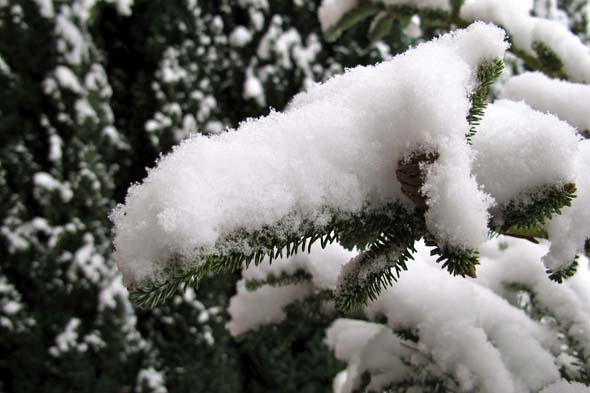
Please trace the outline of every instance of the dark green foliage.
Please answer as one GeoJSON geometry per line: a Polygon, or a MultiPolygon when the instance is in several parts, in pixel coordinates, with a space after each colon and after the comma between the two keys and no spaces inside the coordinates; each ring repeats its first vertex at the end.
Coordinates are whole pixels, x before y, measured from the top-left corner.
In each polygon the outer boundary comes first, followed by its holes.
{"type": "Polygon", "coordinates": [[[351,10],[344,14],[337,24],[327,30],[324,35],[328,41],[334,41],[339,38],[344,31],[354,26],[379,12],[379,6],[371,3],[367,2],[351,10]]]}
{"type": "MultiPolygon", "coordinates": [[[[187,261],[177,261],[178,257],[173,257],[172,262],[161,280],[148,281],[133,288],[131,296],[134,302],[141,307],[152,307],[161,303],[174,294],[179,287],[196,285],[199,279],[209,272],[228,272],[237,270],[252,263],[259,264],[267,256],[271,263],[274,259],[291,256],[299,252],[309,252],[313,244],[318,241],[322,247],[337,240],[350,248],[356,247],[361,250],[367,247],[378,247],[382,243],[391,239],[398,239],[397,234],[405,239],[418,237],[415,231],[417,218],[396,202],[383,207],[373,208],[368,206],[360,213],[333,212],[331,221],[318,227],[312,219],[302,219],[298,227],[292,227],[293,217],[288,217],[273,227],[254,231],[239,230],[217,243],[215,248],[218,252],[204,255],[193,262],[186,268],[187,261]],[[245,243],[248,247],[248,255],[242,252],[245,243]]],[[[326,211],[323,216],[330,214],[326,211]]]]}
{"type": "MultiPolygon", "coordinates": [[[[54,16],[43,17],[36,1],[10,0],[0,5],[0,260],[0,304],[16,304],[17,309],[0,325],[0,389],[4,392],[109,392],[154,391],[140,376],[142,371],[153,369],[161,373],[169,392],[239,392],[251,377],[246,367],[240,367],[239,349],[224,328],[227,317],[223,312],[205,323],[199,322],[199,313],[184,296],[173,297],[168,305],[147,312],[132,308],[111,257],[108,214],[116,202],[121,202],[129,185],[144,178],[146,169],[184,135],[177,135],[186,115],[199,112],[205,99],[214,98],[216,106],[195,119],[199,131],[212,119],[233,127],[246,117],[264,115],[270,106],[280,110],[308,81],[322,80],[348,66],[373,63],[381,58],[378,51],[352,39],[345,45],[329,45],[323,42],[308,75],[293,58],[293,47],[283,54],[272,46],[269,57],[259,58],[257,46],[272,25],[282,32],[298,30],[304,44],[313,35],[318,36],[317,1],[296,6],[291,0],[272,1],[269,9],[255,9],[252,4],[241,5],[233,1],[195,2],[180,0],[135,0],[131,15],[121,15],[111,3],[98,1],[82,15],[81,0],[53,1],[54,16]],[[267,102],[261,103],[242,97],[246,69],[251,63],[258,76],[263,68],[275,70],[263,84],[267,102]],[[67,53],[72,47],[56,28],[57,16],[63,13],[87,49],[87,55],[73,60],[67,53]],[[165,82],[161,72],[171,48],[178,53],[180,66],[191,70],[187,79],[165,82]],[[254,31],[250,44],[234,49],[226,39],[238,25],[254,31]],[[62,84],[55,71],[61,65],[82,87],[82,92],[62,84]],[[70,325],[75,340],[63,350],[54,349],[58,337],[70,325]],[[34,175],[45,173],[65,188],[43,187],[34,175]],[[171,121],[148,133],[146,123],[159,117],[158,112],[171,121]],[[78,102],[87,103],[97,118],[79,116],[78,102]],[[253,28],[253,11],[259,12],[263,23],[258,31],[253,28]],[[190,98],[195,90],[205,94],[202,100],[190,98]],[[216,341],[213,347],[202,339],[210,335],[216,341]],[[98,89],[85,86],[92,76],[98,89]],[[214,20],[223,22],[221,31],[214,20]],[[194,13],[197,3],[202,13],[194,13]],[[62,155],[54,154],[59,145],[62,155]]],[[[223,290],[211,284],[203,271],[197,297],[207,308],[225,309],[235,285],[236,276],[216,277],[223,290]]],[[[330,385],[333,368],[316,367],[317,381],[308,382],[318,390],[330,385]]],[[[327,356],[318,332],[308,358],[327,356]]],[[[289,364],[293,374],[299,370],[298,357],[289,364]]],[[[311,327],[300,328],[301,335],[309,334],[311,327]]],[[[211,262],[208,267],[221,269],[222,265],[211,262]]],[[[280,391],[280,385],[272,385],[270,391],[280,391]]],[[[183,279],[191,288],[195,282],[183,279]]]]}
{"type": "Polygon", "coordinates": [[[576,194],[576,188],[575,184],[568,183],[563,185],[542,187],[541,189],[529,192],[503,206],[500,216],[503,221],[499,231],[501,233],[508,230],[513,227],[518,227],[527,228],[542,224],[553,215],[560,214],[563,207],[570,206],[576,194]]]}
{"type": "Polygon", "coordinates": [[[335,294],[336,307],[340,310],[346,312],[354,311],[367,304],[369,300],[373,301],[377,299],[382,290],[397,281],[402,270],[407,270],[407,261],[412,259],[411,251],[415,251],[413,247],[414,239],[408,239],[407,244],[400,243],[401,239],[393,238],[386,238],[377,242],[367,250],[362,252],[348,263],[344,269],[345,276],[341,279],[341,284],[335,294]]]}
{"type": "Polygon", "coordinates": [[[320,294],[291,304],[285,308],[287,317],[281,323],[262,326],[254,331],[249,331],[239,338],[238,343],[241,355],[241,361],[244,375],[253,375],[249,379],[243,381],[243,392],[250,393],[280,392],[285,393],[332,393],[332,378],[344,367],[327,348],[324,342],[324,332],[332,320],[333,315],[326,315],[323,298],[320,294]]]}
{"type": "Polygon", "coordinates": [[[500,77],[504,69],[504,63],[501,58],[497,58],[492,61],[481,64],[478,69],[477,75],[478,85],[472,93],[470,97],[471,105],[467,118],[470,127],[470,131],[466,136],[469,142],[477,131],[477,128],[484,114],[487,103],[489,91],[489,87],[500,77]]]}
{"type": "Polygon", "coordinates": [[[542,42],[533,42],[533,48],[537,55],[538,60],[540,64],[547,73],[558,75],[561,71],[563,67],[563,61],[559,57],[552,49],[542,42]]]}
{"type": "Polygon", "coordinates": [[[310,281],[312,277],[311,274],[303,270],[297,270],[293,273],[289,274],[283,272],[278,276],[271,273],[263,280],[251,279],[247,280],[245,284],[247,289],[251,291],[255,290],[265,285],[274,286],[291,285],[300,283],[310,281]]]}
{"type": "Polygon", "coordinates": [[[442,267],[447,269],[452,275],[468,276],[475,277],[476,266],[479,264],[479,252],[476,250],[466,249],[462,249],[451,247],[438,245],[429,235],[425,240],[426,245],[434,247],[431,251],[431,256],[438,256],[436,262],[438,263],[443,262],[442,267]]]}
{"type": "Polygon", "coordinates": [[[557,283],[561,283],[568,278],[573,276],[576,272],[578,267],[578,255],[568,266],[556,271],[547,270],[547,274],[549,274],[549,278],[557,283]]]}
{"type": "Polygon", "coordinates": [[[408,328],[400,329],[402,328],[398,329],[395,329],[394,332],[399,338],[405,341],[410,341],[416,343],[419,341],[419,337],[418,330],[416,329],[408,328]]]}

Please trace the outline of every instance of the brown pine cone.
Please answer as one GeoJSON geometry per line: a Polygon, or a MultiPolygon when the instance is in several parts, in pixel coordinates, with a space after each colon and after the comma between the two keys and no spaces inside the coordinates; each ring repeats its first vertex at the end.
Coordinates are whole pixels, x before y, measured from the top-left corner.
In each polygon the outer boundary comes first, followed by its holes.
{"type": "Polygon", "coordinates": [[[410,154],[407,158],[403,158],[398,162],[398,166],[396,170],[396,176],[401,185],[401,189],[404,194],[413,201],[417,208],[422,209],[427,209],[426,198],[420,190],[422,188],[426,174],[426,168],[421,169],[421,164],[433,164],[439,156],[437,152],[429,151],[418,151],[410,154]]]}

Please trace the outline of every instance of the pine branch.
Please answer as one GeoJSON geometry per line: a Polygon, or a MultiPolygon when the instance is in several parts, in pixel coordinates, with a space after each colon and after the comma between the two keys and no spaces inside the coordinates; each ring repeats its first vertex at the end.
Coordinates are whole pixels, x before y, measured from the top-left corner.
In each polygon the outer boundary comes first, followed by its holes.
{"type": "Polygon", "coordinates": [[[541,68],[545,73],[551,76],[560,78],[564,78],[563,67],[564,66],[563,62],[555,52],[548,46],[542,42],[538,41],[535,41],[532,46],[537,56],[538,61],[541,68]]]}
{"type": "Polygon", "coordinates": [[[336,307],[341,311],[348,312],[355,310],[367,304],[369,300],[374,301],[385,287],[391,286],[399,277],[402,270],[407,270],[407,261],[412,259],[411,251],[414,251],[414,237],[402,240],[394,237],[390,238],[385,235],[370,248],[353,258],[343,267],[339,279],[339,284],[335,294],[336,307]]]}
{"type": "Polygon", "coordinates": [[[435,248],[431,250],[431,256],[438,256],[436,262],[439,263],[443,261],[442,268],[445,268],[453,275],[467,276],[475,278],[476,276],[476,267],[479,263],[479,253],[477,250],[458,248],[438,245],[432,236],[425,236],[425,244],[435,248]]]}
{"type": "Polygon", "coordinates": [[[560,371],[563,377],[570,381],[574,381],[583,383],[587,385],[590,384],[590,353],[585,349],[586,343],[576,338],[571,335],[571,322],[565,323],[561,318],[557,318],[548,308],[537,299],[537,295],[530,287],[520,284],[507,284],[507,289],[517,293],[525,293],[528,297],[528,301],[522,304],[516,305],[532,318],[540,322],[544,319],[551,318],[556,324],[556,330],[562,333],[563,345],[556,348],[565,352],[577,360],[577,363],[571,363],[576,369],[571,371],[564,364],[560,371]]]}
{"type": "MultiPolygon", "coordinates": [[[[367,18],[377,15],[380,19],[374,22],[369,31],[369,39],[382,39],[392,28],[385,23],[393,24],[401,20],[406,20],[415,15],[420,16],[422,23],[430,24],[433,29],[450,31],[455,26],[461,28],[467,27],[470,23],[460,18],[459,13],[462,0],[452,0],[452,12],[433,8],[420,8],[409,5],[388,5],[366,2],[346,13],[336,25],[324,33],[327,41],[334,41],[345,31],[356,26],[367,18]]],[[[530,54],[526,51],[517,47],[513,44],[507,49],[523,61],[527,69],[540,71],[551,77],[569,80],[568,76],[563,69],[563,60],[546,43],[537,41],[532,44],[536,56],[530,54]]],[[[474,131],[470,130],[469,137],[474,131]]]]}
{"type": "Polygon", "coordinates": [[[376,300],[382,289],[392,285],[399,277],[402,270],[407,270],[407,261],[412,259],[411,252],[415,252],[414,242],[422,237],[424,230],[424,221],[423,212],[419,210],[410,211],[398,204],[394,204],[388,210],[389,214],[373,215],[378,221],[368,223],[361,221],[356,230],[366,235],[357,241],[356,248],[363,251],[345,265],[340,273],[339,284],[335,294],[336,307],[340,310],[349,312],[366,305],[369,300],[376,300]],[[370,243],[368,234],[377,236],[372,238],[370,243]],[[380,226],[373,226],[378,222],[380,226]]]}
{"type": "Polygon", "coordinates": [[[279,275],[269,274],[266,278],[262,280],[256,279],[252,279],[246,280],[245,285],[247,290],[253,291],[265,285],[274,286],[272,287],[280,286],[291,285],[309,281],[312,279],[312,275],[303,269],[299,269],[293,273],[289,273],[283,272],[279,275]]]}
{"type": "Polygon", "coordinates": [[[340,20],[333,26],[328,29],[324,34],[327,41],[332,42],[337,40],[343,32],[351,28],[366,19],[378,13],[382,8],[372,2],[366,2],[351,10],[344,14],[340,20]]]}
{"type": "Polygon", "coordinates": [[[577,271],[579,260],[579,256],[576,256],[572,262],[568,265],[558,270],[554,271],[548,269],[547,274],[549,275],[549,279],[561,284],[565,280],[573,276],[577,271]]]}
{"type": "Polygon", "coordinates": [[[531,192],[524,193],[503,206],[499,215],[503,222],[500,228],[495,228],[501,233],[510,232],[512,228],[530,228],[544,224],[546,220],[550,218],[555,214],[560,214],[563,207],[570,206],[576,195],[576,186],[572,183],[568,183],[563,185],[546,186],[531,192]]]}
{"type": "Polygon", "coordinates": [[[369,385],[371,381],[371,375],[370,371],[366,370],[361,374],[361,375],[356,387],[352,390],[352,393],[366,393],[366,390],[369,385]]]}
{"type": "Polygon", "coordinates": [[[500,77],[504,69],[504,63],[501,58],[497,58],[492,61],[485,62],[479,66],[477,74],[478,85],[472,93],[470,97],[471,106],[467,118],[470,128],[470,129],[466,137],[469,143],[471,143],[471,139],[475,134],[486,109],[489,91],[489,87],[500,77]]]}
{"type": "Polygon", "coordinates": [[[417,329],[411,328],[399,328],[393,330],[396,336],[397,336],[402,340],[406,341],[410,341],[416,343],[419,341],[419,334],[417,329]]]}
{"type": "Polygon", "coordinates": [[[279,258],[287,258],[299,252],[310,252],[312,245],[319,240],[322,248],[337,240],[349,249],[356,248],[363,250],[379,239],[381,231],[398,226],[406,232],[415,220],[413,214],[396,201],[379,207],[365,206],[360,213],[335,212],[327,210],[321,215],[331,217],[328,222],[319,224],[313,219],[300,219],[295,215],[288,216],[273,227],[266,226],[258,230],[238,230],[217,242],[213,250],[209,252],[202,251],[196,253],[196,257],[191,261],[182,260],[181,256],[173,256],[166,266],[172,266],[160,274],[161,279],[148,280],[129,289],[132,300],[140,307],[154,307],[162,303],[173,295],[176,289],[182,286],[198,287],[198,281],[208,273],[221,273],[234,271],[253,263],[257,265],[267,257],[272,261],[279,258]],[[301,222],[296,227],[292,222],[301,222]]]}

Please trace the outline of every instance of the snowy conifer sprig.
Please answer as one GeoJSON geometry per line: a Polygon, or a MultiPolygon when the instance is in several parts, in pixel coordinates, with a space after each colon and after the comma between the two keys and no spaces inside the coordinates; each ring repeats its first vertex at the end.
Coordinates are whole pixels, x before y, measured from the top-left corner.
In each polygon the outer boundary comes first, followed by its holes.
{"type": "MultiPolygon", "coordinates": [[[[243,123],[239,130],[208,138],[197,135],[180,145],[173,153],[162,159],[143,184],[130,189],[126,205],[114,211],[116,259],[136,302],[147,307],[161,303],[180,286],[195,286],[205,274],[235,270],[268,257],[270,261],[308,250],[317,241],[323,247],[335,241],[365,253],[343,269],[342,280],[336,292],[337,304],[347,311],[373,299],[404,270],[414,241],[424,238],[435,247],[433,251],[453,275],[474,276],[478,246],[488,237],[489,223],[503,220],[523,228],[541,222],[571,201],[573,187],[565,187],[566,195],[547,192],[535,200],[535,190],[572,182],[577,139],[572,128],[549,115],[541,114],[524,105],[503,100],[490,106],[470,144],[465,139],[479,113],[472,108],[486,105],[482,95],[503,67],[500,59],[506,47],[502,30],[479,23],[449,35],[374,67],[358,68],[295,97],[287,111],[243,123]],[[418,179],[404,178],[407,183],[418,181],[416,199],[395,178],[406,157],[419,157],[419,151],[434,151],[434,158],[414,163],[418,179]],[[544,172],[537,167],[540,154],[554,157],[554,169],[544,172]],[[544,141],[534,149],[522,148],[534,133],[544,141]],[[528,174],[521,181],[507,180],[502,172],[528,174]],[[517,221],[519,209],[529,221],[517,221]],[[500,131],[509,138],[496,138],[500,131]],[[426,201],[413,207],[418,199],[426,201]]],[[[555,263],[551,270],[558,271],[562,266],[555,263]]]]}
{"type": "MultiPolygon", "coordinates": [[[[337,358],[348,363],[347,369],[335,377],[335,393],[404,391],[418,388],[425,392],[447,391],[496,393],[500,388],[502,392],[523,393],[554,392],[548,388],[571,381],[576,393],[586,391],[582,384],[589,384],[587,377],[590,366],[588,355],[588,294],[587,281],[590,273],[588,258],[580,257],[580,268],[577,274],[562,285],[549,281],[539,260],[548,247],[546,241],[536,244],[518,239],[499,237],[491,240],[482,247],[482,258],[477,279],[466,280],[449,275],[437,268],[435,259],[429,256],[431,249],[417,243],[411,264],[395,285],[381,292],[379,296],[353,315],[345,313],[346,319],[337,319],[327,333],[327,343],[334,351],[337,358]],[[535,359],[528,364],[524,359],[535,359]]],[[[340,266],[346,265],[350,254],[334,243],[323,250],[316,245],[310,255],[298,255],[271,265],[266,261],[257,267],[252,266],[245,271],[229,309],[232,319],[228,326],[233,334],[239,336],[262,325],[280,322],[286,315],[281,311],[300,303],[316,304],[315,311],[334,319],[332,290],[338,285],[340,266]],[[250,291],[241,284],[253,278],[260,280],[269,275],[287,275],[295,271],[306,271],[313,278],[303,283],[293,283],[280,287],[262,286],[250,291]],[[272,302],[273,308],[260,307],[272,302]],[[324,306],[317,306],[316,301],[323,302],[324,306]]]]}
{"type": "MultiPolygon", "coordinates": [[[[528,69],[541,71],[552,77],[590,83],[590,53],[581,40],[558,21],[533,16],[533,1],[491,0],[462,0],[458,1],[444,0],[421,1],[411,0],[352,0],[348,1],[324,0],[319,12],[325,36],[329,40],[335,40],[347,30],[354,27],[367,19],[372,18],[369,30],[369,37],[375,40],[380,39],[387,40],[386,35],[393,30],[392,26],[397,25],[397,32],[401,31],[412,41],[422,36],[422,30],[452,30],[455,26],[464,27],[471,22],[479,20],[494,23],[504,28],[510,37],[512,44],[509,50],[523,61],[528,69]]],[[[568,15],[562,11],[562,15],[568,15]]]]}
{"type": "Polygon", "coordinates": [[[467,119],[470,125],[469,133],[466,136],[469,142],[475,134],[478,126],[484,114],[487,104],[490,86],[500,77],[504,69],[504,62],[500,57],[490,62],[486,62],[479,66],[477,77],[478,81],[478,85],[471,95],[471,107],[467,119]]]}

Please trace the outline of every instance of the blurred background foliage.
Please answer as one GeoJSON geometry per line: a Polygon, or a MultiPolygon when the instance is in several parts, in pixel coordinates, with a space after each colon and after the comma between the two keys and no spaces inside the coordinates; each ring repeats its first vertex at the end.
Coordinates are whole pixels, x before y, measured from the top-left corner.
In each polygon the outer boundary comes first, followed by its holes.
{"type": "Polygon", "coordinates": [[[298,317],[234,340],[225,329],[227,302],[235,290],[236,275],[205,281],[197,292],[190,290],[162,307],[147,311],[133,308],[113,261],[109,211],[124,199],[128,187],[144,177],[157,158],[192,133],[216,134],[246,119],[284,108],[292,96],[314,83],[358,64],[372,64],[406,49],[412,40],[393,28],[390,38],[371,44],[367,38],[367,23],[346,32],[336,43],[327,43],[322,37],[317,15],[318,1],[278,0],[138,0],[134,2],[89,0],[0,0],[0,392],[286,392],[330,392],[332,378],[341,367],[323,344],[323,328],[330,322],[319,319],[309,304],[288,311],[298,317]]]}

